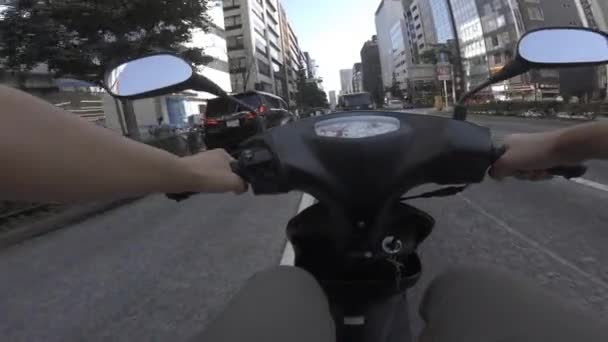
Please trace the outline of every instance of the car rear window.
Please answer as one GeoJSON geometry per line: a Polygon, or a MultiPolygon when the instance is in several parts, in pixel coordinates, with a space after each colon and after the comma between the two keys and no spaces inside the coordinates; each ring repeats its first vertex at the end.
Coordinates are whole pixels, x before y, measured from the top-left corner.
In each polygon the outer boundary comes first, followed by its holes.
{"type": "MultiPolygon", "coordinates": [[[[242,108],[233,102],[227,99],[223,98],[216,98],[208,102],[206,113],[207,118],[216,118],[227,115],[247,110],[242,108]]],[[[257,108],[261,105],[260,96],[253,94],[244,95],[246,94],[239,94],[235,96],[235,97],[253,107],[257,108]]]]}

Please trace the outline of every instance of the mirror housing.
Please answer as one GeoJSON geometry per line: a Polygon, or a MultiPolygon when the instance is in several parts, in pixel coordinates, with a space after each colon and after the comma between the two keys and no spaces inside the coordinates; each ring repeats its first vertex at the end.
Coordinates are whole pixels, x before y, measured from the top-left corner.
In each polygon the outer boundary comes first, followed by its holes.
{"type": "Polygon", "coordinates": [[[104,83],[107,91],[115,98],[133,100],[152,97],[175,93],[190,89],[198,91],[207,92],[220,97],[228,97],[227,93],[212,81],[197,73],[190,63],[174,55],[166,53],[160,53],[139,58],[128,61],[106,72],[104,83]]]}
{"type": "Polygon", "coordinates": [[[520,40],[517,47],[517,54],[515,59],[507,65],[498,73],[490,78],[491,83],[501,82],[522,74],[532,69],[576,67],[608,63],[608,34],[593,29],[577,27],[552,27],[533,30],[526,33],[520,40]]]}
{"type": "Polygon", "coordinates": [[[581,66],[602,64],[608,62],[608,34],[603,32],[585,28],[567,27],[555,27],[531,31],[525,34],[519,42],[517,49],[518,57],[522,60],[536,68],[576,67],[581,66]]]}
{"type": "Polygon", "coordinates": [[[462,96],[455,107],[453,119],[465,121],[467,114],[466,101],[481,90],[493,84],[508,80],[533,69],[578,67],[608,63],[608,33],[588,28],[574,27],[551,27],[533,30],[526,33],[520,40],[518,44],[516,57],[501,70],[484,82],[462,96]]]}

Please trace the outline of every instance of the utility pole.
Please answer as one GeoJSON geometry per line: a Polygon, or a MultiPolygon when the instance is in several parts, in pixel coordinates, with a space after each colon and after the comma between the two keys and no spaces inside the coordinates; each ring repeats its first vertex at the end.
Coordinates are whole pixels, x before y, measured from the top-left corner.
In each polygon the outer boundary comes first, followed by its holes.
{"type": "Polygon", "coordinates": [[[455,77],[459,78],[456,82],[461,92],[466,92],[466,88],[465,75],[464,68],[462,62],[460,45],[458,29],[456,24],[455,19],[453,8],[451,0],[446,0],[449,12],[451,24],[454,35],[456,55],[453,60],[454,68],[459,72],[454,71],[455,77]]]}

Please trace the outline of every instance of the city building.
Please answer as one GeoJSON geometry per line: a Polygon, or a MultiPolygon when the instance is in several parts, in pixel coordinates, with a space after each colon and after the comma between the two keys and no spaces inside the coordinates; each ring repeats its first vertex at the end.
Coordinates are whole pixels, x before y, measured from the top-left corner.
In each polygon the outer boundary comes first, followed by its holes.
{"type": "Polygon", "coordinates": [[[454,34],[449,10],[447,0],[427,0],[430,4],[432,14],[433,22],[435,27],[436,41],[439,44],[445,44],[454,39],[454,34]]]}
{"type": "MultiPolygon", "coordinates": [[[[285,95],[280,95],[285,98],[292,107],[296,105],[296,95],[298,91],[297,84],[300,77],[306,77],[306,59],[299,45],[299,41],[293,29],[288,20],[285,9],[279,1],[275,0],[278,4],[279,8],[280,30],[283,53],[285,64],[282,70],[283,80],[282,80],[286,86],[285,95]]],[[[258,1],[262,0],[254,0],[258,1]]]]}
{"type": "Polygon", "coordinates": [[[293,105],[297,88],[297,81],[300,71],[305,69],[304,56],[299,46],[298,40],[287,18],[284,8],[278,0],[224,0],[223,3],[227,45],[230,64],[231,83],[234,92],[241,92],[251,90],[258,90],[276,94],[286,99],[293,105]]]}
{"type": "Polygon", "coordinates": [[[310,79],[316,79],[317,77],[317,69],[316,60],[312,59],[309,53],[310,52],[304,52],[304,58],[306,66],[307,73],[307,77],[310,79]]]}
{"type": "Polygon", "coordinates": [[[352,74],[352,88],[354,93],[362,92],[364,91],[363,86],[362,64],[363,63],[355,63],[353,67],[352,74]]]}
{"type": "MultiPolygon", "coordinates": [[[[501,70],[513,57],[519,38],[526,32],[535,28],[551,26],[578,26],[582,25],[574,0],[450,0],[458,35],[467,90],[484,81],[491,75],[501,70]]],[[[568,77],[560,77],[560,70],[539,70],[493,86],[485,95],[500,99],[523,98],[536,98],[544,96],[556,96],[560,91],[560,85],[573,85],[568,77]]]]}
{"type": "Polygon", "coordinates": [[[329,101],[331,111],[336,110],[337,104],[337,96],[336,91],[329,91],[329,101]]]}
{"type": "MultiPolygon", "coordinates": [[[[608,3],[604,0],[576,0],[577,7],[584,26],[608,32],[608,3]]],[[[598,68],[597,85],[600,92],[600,96],[608,99],[608,66],[604,65],[599,67],[598,68]]]]}
{"type": "Polygon", "coordinates": [[[403,0],[404,8],[406,12],[408,35],[410,45],[411,53],[414,62],[419,63],[417,56],[425,51],[432,48],[437,42],[437,36],[434,19],[433,11],[430,0],[403,0]]]}
{"type": "Polygon", "coordinates": [[[376,103],[379,104],[383,103],[384,99],[384,90],[382,78],[382,71],[377,36],[374,35],[371,40],[364,43],[360,53],[362,68],[362,76],[363,90],[370,93],[373,97],[376,103]]]}
{"type": "Polygon", "coordinates": [[[397,83],[402,90],[407,90],[408,79],[407,68],[408,64],[412,62],[412,55],[407,38],[407,30],[402,0],[382,0],[379,5],[375,13],[375,21],[380,59],[382,72],[383,87],[388,88],[397,83]]]}
{"type": "Polygon", "coordinates": [[[351,69],[342,69],[344,70],[340,70],[341,90],[340,94],[348,94],[353,92],[353,70],[351,69]]]}

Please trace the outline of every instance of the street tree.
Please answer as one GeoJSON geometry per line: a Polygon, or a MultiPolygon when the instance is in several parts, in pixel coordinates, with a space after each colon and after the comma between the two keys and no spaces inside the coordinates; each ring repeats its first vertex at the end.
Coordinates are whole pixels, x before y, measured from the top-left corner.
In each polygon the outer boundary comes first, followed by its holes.
{"type": "Polygon", "coordinates": [[[296,102],[299,108],[314,108],[321,107],[325,108],[329,106],[328,100],[326,92],[319,88],[319,80],[312,78],[308,78],[304,69],[298,71],[296,102]]]}
{"type": "MultiPolygon", "coordinates": [[[[209,22],[207,11],[214,0],[195,0],[191,1],[171,0],[156,1],[140,0],[123,1],[119,0],[18,0],[7,7],[0,22],[0,56],[6,71],[16,76],[19,86],[24,88],[27,75],[35,66],[46,65],[54,77],[71,77],[102,85],[105,68],[113,66],[125,60],[138,57],[152,52],[167,51],[176,53],[196,64],[204,64],[210,60],[200,48],[188,47],[194,31],[207,30],[209,22]]],[[[125,119],[130,135],[135,138],[140,137],[134,114],[127,109],[125,119]]]]}
{"type": "Polygon", "coordinates": [[[393,79],[391,87],[388,90],[393,98],[402,99],[404,98],[404,95],[400,85],[400,83],[397,79],[395,74],[393,74],[393,79]]]}

